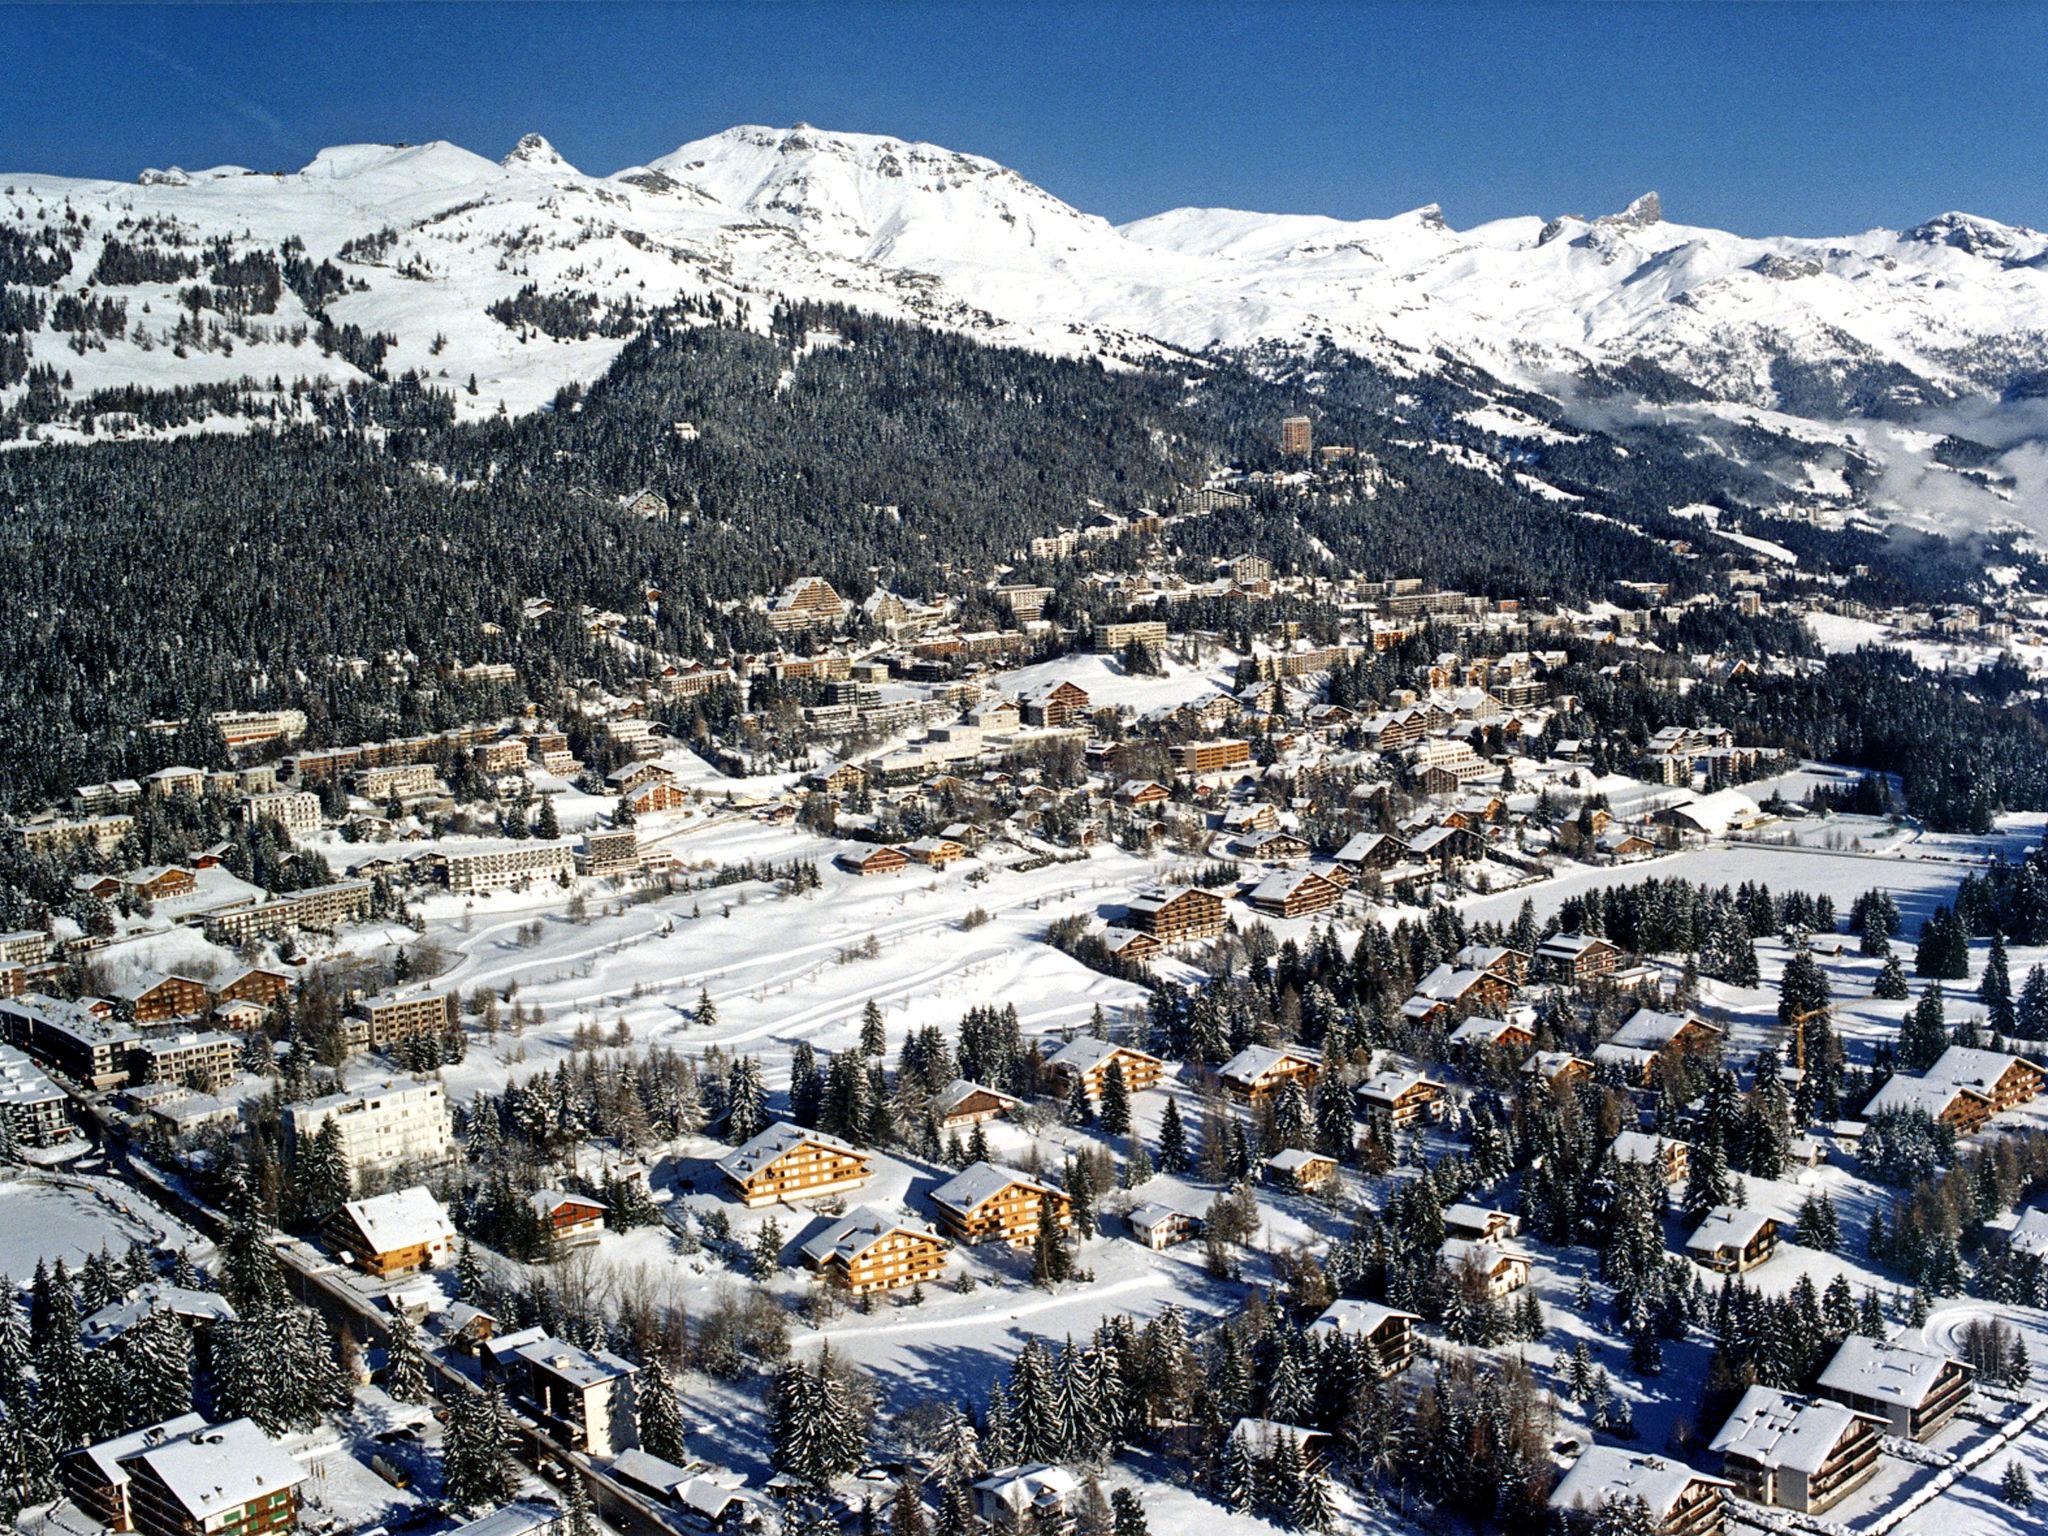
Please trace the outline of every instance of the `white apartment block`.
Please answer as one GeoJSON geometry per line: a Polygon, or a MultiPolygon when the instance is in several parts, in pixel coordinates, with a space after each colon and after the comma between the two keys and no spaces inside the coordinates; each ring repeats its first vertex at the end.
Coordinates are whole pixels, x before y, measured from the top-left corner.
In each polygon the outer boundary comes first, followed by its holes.
{"type": "Polygon", "coordinates": [[[393,1081],[284,1107],[288,1149],[317,1136],[329,1121],[337,1123],[352,1179],[359,1184],[364,1173],[385,1171],[409,1163],[437,1161],[453,1152],[449,1111],[443,1086],[434,1080],[393,1081]]]}
{"type": "Polygon", "coordinates": [[[526,842],[488,851],[444,854],[439,860],[449,890],[473,890],[513,886],[532,881],[572,877],[575,873],[574,849],[566,843],[526,842]]]}
{"type": "Polygon", "coordinates": [[[321,803],[317,795],[300,790],[252,795],[246,804],[246,814],[253,824],[269,818],[281,824],[289,838],[294,842],[317,833],[321,825],[321,803]]]}

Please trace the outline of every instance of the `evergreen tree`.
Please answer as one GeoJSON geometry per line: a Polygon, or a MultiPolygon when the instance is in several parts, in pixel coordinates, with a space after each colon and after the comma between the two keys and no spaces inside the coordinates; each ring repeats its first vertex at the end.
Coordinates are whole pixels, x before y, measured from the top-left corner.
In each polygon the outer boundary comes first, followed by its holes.
{"type": "Polygon", "coordinates": [[[1930,986],[1920,1000],[1907,1014],[1901,1026],[1897,1058],[1903,1069],[1921,1073],[1932,1065],[1949,1044],[1941,984],[1937,982],[1930,986]]]}
{"type": "Polygon", "coordinates": [[[1192,1165],[1184,1125],[1175,1100],[1168,1096],[1162,1115],[1159,1140],[1159,1160],[1161,1169],[1168,1174],[1179,1175],[1187,1173],[1192,1165]]]}
{"type": "Polygon", "coordinates": [[[881,1059],[886,1053],[886,1032],[883,1016],[876,1001],[870,998],[864,1006],[860,1028],[859,1049],[862,1055],[881,1059]]]}
{"type": "Polygon", "coordinates": [[[455,1510],[478,1513],[507,1502],[517,1494],[518,1478],[510,1459],[510,1415],[498,1386],[489,1383],[480,1393],[458,1393],[449,1404],[442,1445],[444,1501],[455,1510]]]}
{"type": "Polygon", "coordinates": [[[2015,1509],[2030,1510],[2036,1501],[2030,1476],[2024,1464],[2016,1458],[2009,1458],[2000,1481],[2000,1496],[2007,1505],[2015,1509]]]}
{"type": "Polygon", "coordinates": [[[154,1312],[127,1332],[120,1342],[119,1379],[124,1425],[161,1422],[191,1411],[194,1400],[194,1363],[190,1331],[180,1316],[167,1310],[154,1312]]]}
{"type": "Polygon", "coordinates": [[[426,1358],[417,1330],[406,1313],[400,1310],[394,1315],[387,1339],[386,1352],[385,1391],[400,1402],[425,1403],[430,1395],[426,1358]]]}
{"type": "Polygon", "coordinates": [[[1050,1194],[1040,1198],[1037,1228],[1034,1247],[1033,1282],[1039,1286],[1049,1287],[1071,1277],[1072,1262],[1059,1217],[1058,1203],[1050,1194]]]}
{"type": "Polygon", "coordinates": [[[1112,1061],[1104,1072],[1099,1120],[1102,1130],[1113,1135],[1123,1135],[1131,1128],[1131,1100],[1129,1088],[1120,1062],[1112,1061]]]}
{"type": "Polygon", "coordinates": [[[637,1421],[641,1448],[649,1454],[675,1465],[684,1465],[689,1459],[685,1427],[678,1398],[665,1373],[656,1365],[651,1364],[644,1368],[642,1386],[637,1399],[637,1421]]]}
{"type": "Polygon", "coordinates": [[[708,992],[708,988],[700,986],[699,994],[693,1012],[694,1020],[699,1029],[710,1030],[718,1026],[719,1016],[716,1004],[708,992]]]}
{"type": "Polygon", "coordinates": [[[1985,1006],[1988,1026],[1999,1038],[2009,1038],[2016,1032],[2017,1018],[2004,934],[1994,928],[1978,996],[1985,1006]]]}
{"type": "Polygon", "coordinates": [[[1872,997],[1883,1000],[1905,1000],[1910,994],[1909,984],[1903,965],[1895,952],[1886,959],[1873,983],[1872,997]]]}

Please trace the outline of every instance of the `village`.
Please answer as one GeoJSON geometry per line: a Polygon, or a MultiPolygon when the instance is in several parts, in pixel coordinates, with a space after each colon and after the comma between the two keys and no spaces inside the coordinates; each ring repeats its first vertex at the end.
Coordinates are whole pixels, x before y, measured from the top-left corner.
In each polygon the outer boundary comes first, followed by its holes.
{"type": "MultiPolygon", "coordinates": [[[[2048,820],[2019,813],[1940,831],[1909,815],[1883,776],[1786,755],[1759,729],[1692,709],[1861,644],[1896,644],[1928,668],[2002,658],[2038,675],[2048,622],[2040,600],[1946,611],[1858,609],[1780,550],[1702,536],[1678,553],[1714,574],[1689,598],[1633,581],[1583,611],[1435,589],[1423,575],[1291,575],[1260,555],[1186,556],[1192,523],[1346,467],[1297,417],[1278,427],[1290,474],[1218,474],[1167,510],[1089,508],[978,587],[929,603],[800,575],[755,605],[781,649],[708,661],[652,653],[633,617],[524,601],[530,625],[578,624],[636,658],[637,690],[586,683],[505,717],[393,740],[326,741],[295,708],[160,721],[153,771],[93,785],[6,828],[32,922],[0,936],[0,1076],[6,1081],[0,1259],[27,1300],[0,1328],[47,1393],[65,1380],[149,1381],[153,1413],[114,1425],[51,1412],[47,1466],[7,1465],[23,1532],[362,1531],[822,1530],[1104,1532],[1406,1528],[1423,1517],[1551,1521],[1603,1531],[1946,1532],[2048,1473],[2033,1355],[2048,1347],[2048,820]],[[1814,654],[1761,657],[1686,641],[1716,611],[1805,626],[1814,654]],[[1692,723],[1605,729],[1590,690],[1672,700],[1692,723]],[[1443,1465],[1463,1413],[1514,1417],[1478,1464],[1443,1465]],[[331,1368],[309,1400],[251,1354],[331,1368]],[[300,1311],[332,1342],[307,1357],[276,1345],[300,1311]]],[[[519,688],[509,663],[470,661],[441,676],[519,688]]]]}

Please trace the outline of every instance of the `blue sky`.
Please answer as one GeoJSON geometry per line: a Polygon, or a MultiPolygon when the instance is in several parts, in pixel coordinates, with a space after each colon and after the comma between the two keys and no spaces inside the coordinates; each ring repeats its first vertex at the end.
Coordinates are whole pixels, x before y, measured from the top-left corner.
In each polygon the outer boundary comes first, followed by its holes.
{"type": "Polygon", "coordinates": [[[1437,201],[1457,226],[1507,214],[1610,211],[1654,186],[1670,218],[1753,233],[1840,233],[1960,208],[2017,223],[2048,226],[2048,5],[1325,5],[783,4],[29,6],[0,9],[0,169],[128,178],[147,165],[297,167],[327,143],[447,138],[494,157],[535,129],[586,171],[614,171],[736,122],[797,122],[922,138],[998,158],[1081,208],[1121,220],[1187,203],[1369,217],[1437,201]]]}

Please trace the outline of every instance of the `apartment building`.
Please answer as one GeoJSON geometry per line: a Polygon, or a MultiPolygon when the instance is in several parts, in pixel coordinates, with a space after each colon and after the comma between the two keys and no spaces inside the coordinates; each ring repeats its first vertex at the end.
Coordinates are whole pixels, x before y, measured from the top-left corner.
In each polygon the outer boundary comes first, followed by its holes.
{"type": "Polygon", "coordinates": [[[1816,1388],[1819,1394],[1882,1421],[1890,1435],[1924,1442],[1938,1433],[1966,1404],[1972,1392],[1970,1366],[1940,1353],[1901,1341],[1880,1342],[1856,1334],[1845,1339],[1819,1377],[1816,1388]]]}
{"type": "Polygon", "coordinates": [[[283,1112],[287,1153],[320,1132],[330,1120],[337,1124],[352,1180],[359,1184],[365,1174],[390,1170],[405,1164],[443,1160],[454,1150],[444,1089],[437,1080],[398,1080],[286,1106],[283,1112]]]}
{"type": "Polygon", "coordinates": [[[491,850],[440,855],[434,861],[439,876],[451,891],[483,890],[516,886],[537,880],[567,880],[575,875],[575,854],[570,844],[522,842],[491,850]]]}
{"type": "Polygon", "coordinates": [[[208,937],[219,943],[236,944],[252,939],[288,937],[303,930],[331,930],[368,918],[373,891],[368,880],[349,880],[301,890],[260,903],[211,914],[205,924],[208,937]]]}
{"type": "Polygon", "coordinates": [[[847,606],[828,581],[816,576],[804,576],[796,579],[768,603],[766,614],[770,628],[779,633],[836,625],[845,614],[847,606]]]}
{"type": "Polygon", "coordinates": [[[135,830],[135,818],[126,814],[105,814],[74,820],[55,818],[22,824],[16,829],[27,852],[40,856],[54,857],[89,848],[102,857],[112,854],[135,830]]]}
{"type": "Polygon", "coordinates": [[[1249,766],[1252,760],[1249,742],[1243,739],[1217,738],[1180,743],[1174,751],[1179,773],[1192,776],[1215,774],[1249,766]]]}
{"type": "Polygon", "coordinates": [[[277,791],[251,796],[244,804],[244,814],[253,825],[268,820],[278,823],[293,843],[319,832],[322,822],[321,803],[317,795],[304,791],[277,791]]]}
{"type": "Polygon", "coordinates": [[[630,1447],[637,1439],[634,1394],[637,1366],[604,1350],[585,1350],[533,1329],[491,1343],[489,1350],[515,1395],[531,1407],[546,1426],[592,1457],[609,1457],[630,1447]]]}
{"type": "Polygon", "coordinates": [[[789,1200],[815,1198],[860,1187],[872,1175],[870,1156],[835,1138],[783,1121],[768,1127],[716,1164],[741,1201],[750,1208],[789,1200]]]}
{"type": "Polygon", "coordinates": [[[299,1489],[309,1475],[296,1459],[247,1418],[212,1425],[200,1414],[191,1413],[68,1453],[58,1464],[59,1479],[74,1502],[109,1531],[144,1536],[261,1536],[296,1526],[299,1489]]]}
{"type": "Polygon", "coordinates": [[[359,770],[355,776],[354,791],[362,797],[380,803],[431,794],[442,788],[433,762],[413,762],[393,765],[369,767],[359,770]]]}
{"type": "Polygon", "coordinates": [[[968,1246],[995,1241],[1017,1248],[1035,1248],[1044,1201],[1052,1202],[1060,1228],[1064,1231],[1071,1227],[1071,1201],[1063,1190],[1017,1170],[985,1161],[975,1163],[932,1192],[943,1230],[955,1241],[968,1246]]]}
{"type": "Polygon", "coordinates": [[[140,1038],[136,1027],[102,1019],[76,1002],[31,993],[0,1001],[0,1021],[9,1042],[81,1086],[96,1090],[122,1087],[129,1079],[130,1051],[140,1038]]]}
{"type": "Polygon", "coordinates": [[[575,862],[579,872],[588,876],[609,877],[632,873],[639,868],[639,849],[637,831],[630,827],[612,830],[593,830],[585,835],[583,847],[576,855],[575,862]]]}
{"type": "Polygon", "coordinates": [[[1280,425],[1280,449],[1283,454],[1296,457],[1307,457],[1313,450],[1313,420],[1307,415],[1293,415],[1282,419],[1280,425]]]}
{"type": "Polygon", "coordinates": [[[382,1049],[417,1033],[441,1033],[456,1023],[459,1014],[455,992],[439,992],[428,990],[384,993],[361,1000],[355,1009],[368,1023],[371,1048],[382,1049]]]}
{"type": "Polygon", "coordinates": [[[205,1092],[234,1080],[241,1043],[235,1035],[217,1031],[188,1031],[139,1039],[129,1048],[128,1079],[134,1082],[197,1084],[205,1092]]]}
{"type": "Polygon", "coordinates": [[[1868,1481],[1875,1474],[1885,1430],[1881,1421],[1835,1402],[1798,1397],[1767,1386],[1749,1386],[1709,1448],[1722,1456],[1722,1471],[1738,1496],[1760,1505],[1775,1505],[1811,1515],[1827,1510],[1868,1481]]]}
{"type": "Polygon", "coordinates": [[[203,1018],[211,1006],[211,994],[205,982],[186,976],[172,974],[147,978],[125,985],[117,990],[115,998],[126,1005],[134,1021],[142,1025],[203,1018]]]}
{"type": "Polygon", "coordinates": [[[16,1146],[49,1147],[72,1139],[76,1134],[68,1113],[68,1097],[29,1056],[12,1046],[0,1045],[0,1112],[5,1114],[12,1140],[16,1146]]]}
{"type": "Polygon", "coordinates": [[[1225,925],[1225,907],[1221,894],[1199,887],[1189,886],[1142,892],[1127,902],[1127,924],[1163,945],[1210,939],[1222,935],[1225,925]]]}
{"type": "Polygon", "coordinates": [[[1115,655],[1134,644],[1149,649],[1163,648],[1168,640],[1168,630],[1165,621],[1148,619],[1102,624],[1095,631],[1094,649],[1099,653],[1115,655]]]}
{"type": "Polygon", "coordinates": [[[841,1290],[856,1296],[918,1285],[936,1280],[944,1270],[951,1244],[931,1229],[891,1216],[871,1207],[861,1207],[833,1224],[802,1246],[804,1262],[841,1290]]]}

